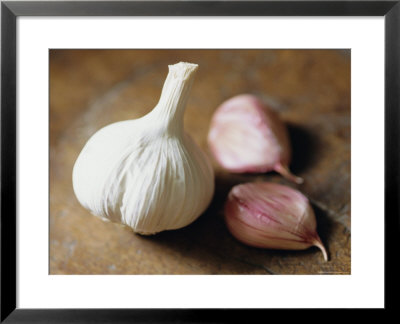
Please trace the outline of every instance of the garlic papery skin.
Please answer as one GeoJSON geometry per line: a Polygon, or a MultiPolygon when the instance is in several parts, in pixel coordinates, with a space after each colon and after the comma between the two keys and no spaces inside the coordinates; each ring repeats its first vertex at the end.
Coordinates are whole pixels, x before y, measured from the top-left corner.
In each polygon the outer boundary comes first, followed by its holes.
{"type": "Polygon", "coordinates": [[[178,229],[187,226],[199,217],[206,209],[211,201],[214,191],[214,173],[209,159],[185,131],[183,125],[183,116],[187,100],[197,68],[197,64],[181,63],[169,66],[169,71],[159,102],[151,112],[141,118],[113,123],[97,131],[88,141],[79,155],[73,169],[73,186],[75,194],[81,205],[100,218],[123,224],[132,228],[134,232],[142,234],[153,234],[166,230],[178,229]]]}
{"type": "Polygon", "coordinates": [[[222,103],[216,110],[212,118],[208,135],[208,141],[210,149],[218,163],[224,168],[234,173],[262,173],[271,171],[275,171],[279,173],[287,179],[298,184],[302,183],[303,179],[292,174],[289,170],[288,166],[291,159],[291,150],[289,136],[286,126],[275,112],[262,102],[257,96],[249,94],[243,94],[231,98],[222,103]]]}
{"type": "Polygon", "coordinates": [[[329,259],[326,251],[316,230],[316,218],[307,198],[303,194],[296,190],[284,185],[264,182],[259,183],[247,183],[234,186],[229,193],[224,212],[225,222],[231,234],[238,240],[247,245],[260,248],[276,249],[299,250],[306,249],[312,246],[316,246],[322,250],[325,261],[329,259]]]}

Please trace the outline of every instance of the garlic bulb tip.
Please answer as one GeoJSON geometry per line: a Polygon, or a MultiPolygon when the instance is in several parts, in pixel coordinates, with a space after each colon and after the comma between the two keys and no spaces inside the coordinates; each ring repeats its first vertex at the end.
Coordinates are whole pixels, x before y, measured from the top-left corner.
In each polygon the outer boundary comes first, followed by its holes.
{"type": "Polygon", "coordinates": [[[275,165],[274,170],[275,171],[280,174],[286,179],[297,184],[300,184],[304,183],[304,179],[300,177],[295,175],[291,172],[287,166],[283,166],[281,163],[277,163],[279,164],[275,165]]]}
{"type": "Polygon", "coordinates": [[[319,237],[314,241],[314,246],[318,247],[321,251],[323,255],[323,257],[325,261],[329,261],[329,259],[327,251],[325,247],[321,241],[319,237]]]}

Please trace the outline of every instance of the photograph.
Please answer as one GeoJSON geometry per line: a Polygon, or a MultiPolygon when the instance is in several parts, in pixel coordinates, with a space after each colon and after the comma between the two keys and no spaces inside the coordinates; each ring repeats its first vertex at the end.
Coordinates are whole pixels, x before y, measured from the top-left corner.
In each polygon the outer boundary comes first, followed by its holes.
{"type": "Polygon", "coordinates": [[[49,275],[351,275],[351,49],[279,49],[79,49],[49,48],[49,275]]]}
{"type": "Polygon", "coordinates": [[[24,1],[10,0],[1,2],[1,288],[0,323],[130,323],[135,322],[240,323],[274,312],[300,311],[377,310],[383,317],[398,306],[393,298],[398,276],[392,262],[399,232],[399,167],[400,1],[228,1],[61,1],[24,1]]]}

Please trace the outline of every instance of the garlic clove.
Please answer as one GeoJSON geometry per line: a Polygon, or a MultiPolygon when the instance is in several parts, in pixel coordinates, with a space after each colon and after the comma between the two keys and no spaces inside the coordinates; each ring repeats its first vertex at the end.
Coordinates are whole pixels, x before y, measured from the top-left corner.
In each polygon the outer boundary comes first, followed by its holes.
{"type": "Polygon", "coordinates": [[[228,229],[233,236],[244,244],[260,248],[280,249],[297,250],[306,249],[312,246],[316,246],[322,251],[325,261],[329,260],[327,253],[316,230],[316,218],[307,198],[303,194],[296,190],[284,185],[272,183],[263,182],[261,183],[247,183],[234,186],[229,193],[224,212],[225,221],[228,229]]]}
{"type": "Polygon", "coordinates": [[[181,62],[169,66],[169,71],[158,103],[152,111],[139,119],[117,122],[100,129],[87,142],[78,157],[73,170],[73,188],[78,201],[95,216],[131,227],[134,232],[146,235],[185,227],[198,218],[206,209],[211,201],[214,191],[214,172],[209,159],[185,131],[183,125],[183,114],[198,65],[181,62]]]}
{"type": "Polygon", "coordinates": [[[287,128],[276,113],[263,104],[259,98],[253,95],[247,94],[242,94],[229,99],[221,104],[217,109],[212,118],[208,135],[208,142],[212,153],[220,165],[231,172],[236,173],[254,173],[274,171],[279,173],[288,180],[299,184],[303,182],[303,179],[292,174],[288,167],[291,157],[291,151],[289,138],[287,128]]]}

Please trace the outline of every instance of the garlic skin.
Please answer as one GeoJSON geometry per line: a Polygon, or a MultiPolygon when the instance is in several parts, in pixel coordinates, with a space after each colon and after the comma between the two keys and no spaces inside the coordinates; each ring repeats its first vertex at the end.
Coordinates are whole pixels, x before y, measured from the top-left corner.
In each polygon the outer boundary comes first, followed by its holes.
{"type": "Polygon", "coordinates": [[[187,100],[198,65],[180,62],[174,65],[169,65],[169,71],[159,102],[151,112],[141,118],[113,123],[99,130],[89,139],[77,159],[73,169],[73,188],[79,202],[94,215],[106,220],[123,224],[132,228],[134,232],[146,235],[181,228],[190,224],[203,213],[211,201],[214,191],[214,172],[208,158],[184,130],[183,125],[183,116],[187,100]]]}
{"type": "Polygon", "coordinates": [[[260,183],[251,183],[241,184],[233,187],[230,192],[225,206],[224,215],[226,224],[231,234],[238,240],[247,245],[260,248],[298,250],[306,249],[312,246],[316,246],[322,251],[325,262],[329,259],[326,251],[316,230],[316,218],[307,198],[300,192],[287,186],[273,183],[262,182],[260,183]]]}
{"type": "Polygon", "coordinates": [[[212,118],[208,136],[208,142],[212,153],[220,165],[231,172],[236,173],[262,173],[271,171],[275,171],[279,173],[287,179],[298,184],[302,183],[303,179],[292,174],[289,170],[288,166],[291,159],[291,150],[288,132],[286,127],[277,114],[266,106],[257,96],[249,94],[242,94],[231,98],[221,104],[216,110],[212,118]]]}

